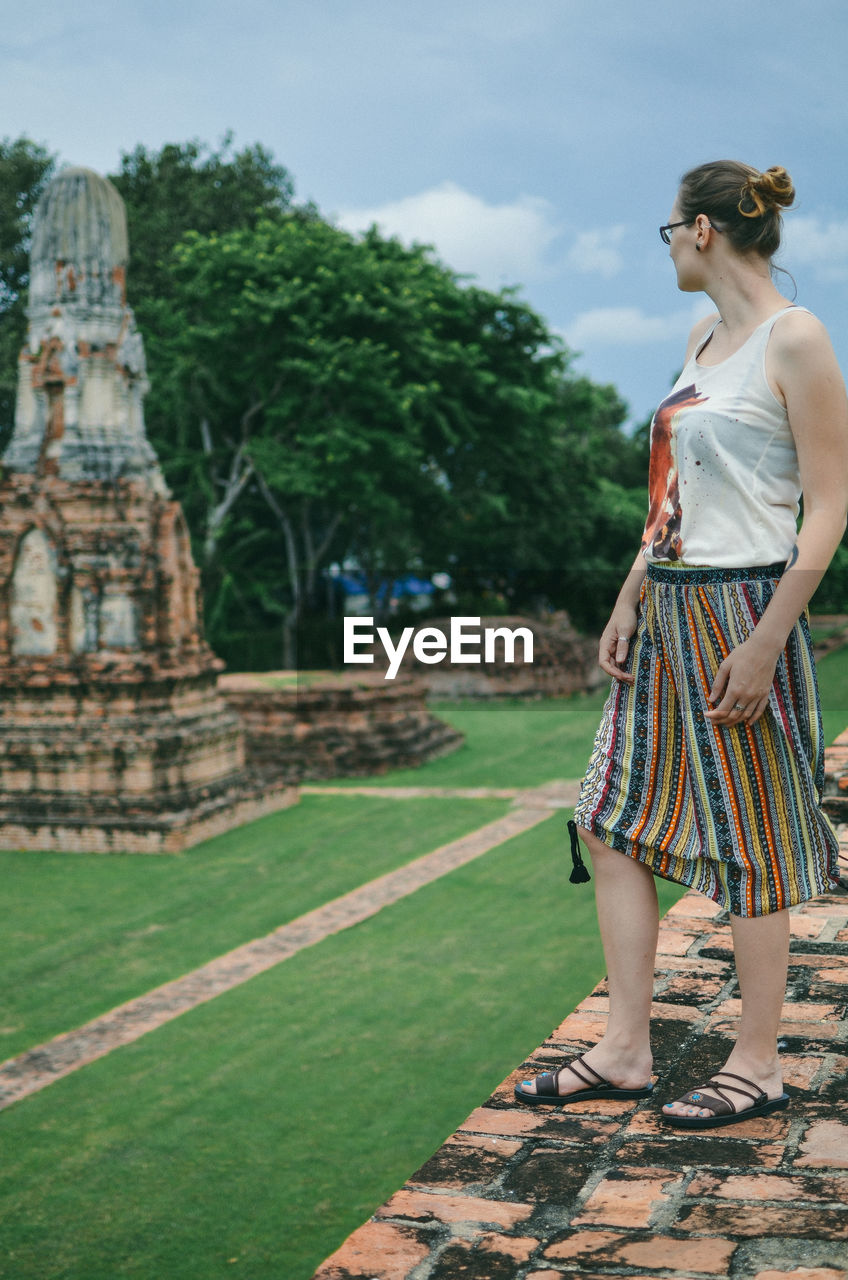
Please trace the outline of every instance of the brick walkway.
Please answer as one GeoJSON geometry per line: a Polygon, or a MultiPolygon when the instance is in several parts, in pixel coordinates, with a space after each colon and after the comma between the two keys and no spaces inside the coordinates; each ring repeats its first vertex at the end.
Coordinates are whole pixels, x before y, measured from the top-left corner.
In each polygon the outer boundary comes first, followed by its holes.
{"type": "Polygon", "coordinates": [[[702,1081],[726,1059],[739,1009],[727,915],[702,896],[689,891],[661,921],[654,1008],[655,1097],[636,1103],[607,1100],[534,1110],[514,1100],[514,1082],[587,1049],[602,1035],[608,1004],[605,982],[600,984],[398,1192],[315,1273],[315,1280],[599,1280],[603,1277],[756,1280],[845,1280],[848,1275],[848,1087],[848,894],[836,894],[793,909],[790,974],[781,1043],[789,1108],[768,1117],[694,1134],[668,1128],[657,1118],[660,1105],[702,1081]]]}
{"type": "Polygon", "coordinates": [[[555,782],[530,790],[491,791],[483,788],[468,792],[442,788],[358,788],[310,787],[310,791],[379,795],[398,793],[397,798],[425,795],[490,797],[495,794],[513,798],[513,808],[504,816],[278,928],[270,934],[247,943],[180,978],[124,1004],[82,1026],[0,1064],[0,1111],[57,1080],[291,957],[299,951],[368,918],[417,889],[484,854],[501,843],[551,817],[557,809],[575,803],[578,782],[555,782]]]}

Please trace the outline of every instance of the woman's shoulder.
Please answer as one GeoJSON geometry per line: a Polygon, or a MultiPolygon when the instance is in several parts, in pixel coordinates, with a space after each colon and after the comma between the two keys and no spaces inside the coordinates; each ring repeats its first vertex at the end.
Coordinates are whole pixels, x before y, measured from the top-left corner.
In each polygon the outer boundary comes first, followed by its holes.
{"type": "Polygon", "coordinates": [[[809,398],[811,394],[830,388],[843,388],[840,399],[844,401],[844,382],[827,328],[816,316],[805,308],[790,306],[775,317],[765,355],[767,377],[778,398],[788,405],[790,397],[796,402],[799,396],[809,398]]]}
{"type": "Polygon", "coordinates": [[[802,335],[826,335],[827,331],[823,323],[806,307],[794,303],[786,306],[774,314],[772,318],[774,322],[773,329],[774,339],[778,340],[784,335],[790,341],[802,335]]]}
{"type": "Polygon", "coordinates": [[[705,317],[698,320],[691,329],[686,350],[685,360],[687,363],[703,340],[720,319],[720,314],[716,311],[705,317]]]}
{"type": "Polygon", "coordinates": [[[801,355],[817,349],[831,351],[832,346],[828,331],[820,319],[805,307],[789,305],[775,315],[771,331],[769,346],[773,355],[779,358],[801,355]]]}

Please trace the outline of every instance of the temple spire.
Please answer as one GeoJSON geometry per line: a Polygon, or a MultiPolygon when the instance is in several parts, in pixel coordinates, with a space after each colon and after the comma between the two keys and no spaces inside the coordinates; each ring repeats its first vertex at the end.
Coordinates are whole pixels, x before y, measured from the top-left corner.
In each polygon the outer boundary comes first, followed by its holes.
{"type": "Polygon", "coordinates": [[[124,202],[116,188],[105,178],[86,168],[67,168],[50,183],[34,211],[27,343],[20,357],[14,433],[2,460],[9,471],[61,476],[70,481],[131,479],[146,481],[157,493],[167,494],[164,479],[144,428],[143,399],[148,387],[143,343],[126,300],[127,230],[124,202]]]}

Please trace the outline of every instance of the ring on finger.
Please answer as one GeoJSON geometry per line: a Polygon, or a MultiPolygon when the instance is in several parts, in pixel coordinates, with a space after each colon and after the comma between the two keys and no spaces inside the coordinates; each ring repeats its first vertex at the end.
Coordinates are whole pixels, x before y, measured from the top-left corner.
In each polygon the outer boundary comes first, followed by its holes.
{"type": "Polygon", "coordinates": [[[744,711],[745,705],[738,702],[733,704],[733,711],[744,711]]]}

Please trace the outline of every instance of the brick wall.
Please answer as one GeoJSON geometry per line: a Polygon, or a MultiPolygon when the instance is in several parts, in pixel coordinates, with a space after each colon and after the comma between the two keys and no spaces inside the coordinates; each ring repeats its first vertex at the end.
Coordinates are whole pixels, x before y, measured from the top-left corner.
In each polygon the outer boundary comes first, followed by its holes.
{"type": "Polygon", "coordinates": [[[380,675],[327,675],[320,683],[298,687],[284,684],[286,673],[226,674],[219,678],[218,689],[228,707],[239,715],[244,731],[247,766],[252,772],[291,783],[305,778],[323,779],[384,773],[391,768],[414,766],[459,747],[464,735],[436,717],[426,706],[427,686],[423,680],[404,674],[389,682],[380,675]]]}

